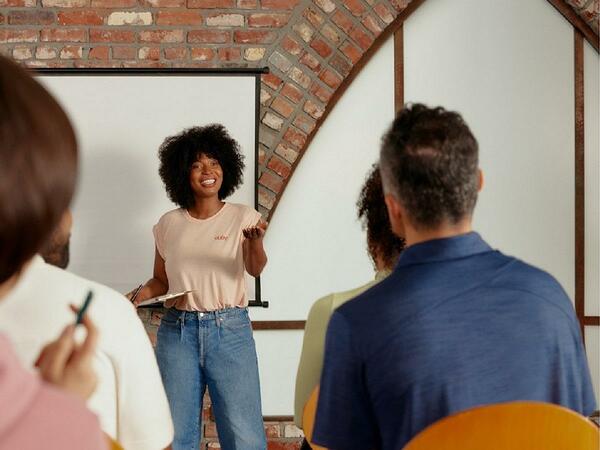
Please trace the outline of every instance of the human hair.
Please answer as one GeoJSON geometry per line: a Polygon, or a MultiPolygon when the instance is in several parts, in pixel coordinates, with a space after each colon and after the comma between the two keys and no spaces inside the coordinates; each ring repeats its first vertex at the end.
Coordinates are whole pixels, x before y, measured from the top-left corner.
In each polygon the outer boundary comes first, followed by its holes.
{"type": "Polygon", "coordinates": [[[358,216],[362,223],[363,229],[366,229],[368,250],[373,261],[376,262],[376,257],[379,257],[384,263],[386,268],[392,268],[396,262],[399,255],[405,246],[405,240],[395,235],[392,231],[384,199],[383,189],[378,165],[374,164],[371,169],[362,188],[357,202],[358,216]]]}
{"type": "Polygon", "coordinates": [[[40,249],[58,223],[72,198],[75,187],[77,172],[77,146],[75,134],[66,114],[49,93],[23,69],[0,55],[0,284],[4,282],[20,271],[25,263],[40,249]]]}
{"type": "Polygon", "coordinates": [[[172,201],[183,208],[192,208],[196,202],[190,183],[189,176],[192,165],[203,154],[218,161],[223,171],[223,181],[218,193],[219,199],[224,199],[231,195],[243,181],[244,157],[236,140],[231,137],[224,126],[220,124],[212,124],[204,126],[188,128],[176,135],[167,137],[159,149],[159,158],[160,162],[159,173],[164,184],[167,194],[172,201]]]}
{"type": "Polygon", "coordinates": [[[385,190],[395,196],[406,210],[409,222],[417,229],[433,229],[445,222],[455,224],[463,219],[471,216],[476,203],[479,186],[478,161],[478,143],[460,114],[440,107],[430,108],[422,104],[412,104],[404,107],[397,115],[391,127],[383,137],[380,158],[381,171],[385,190]]]}

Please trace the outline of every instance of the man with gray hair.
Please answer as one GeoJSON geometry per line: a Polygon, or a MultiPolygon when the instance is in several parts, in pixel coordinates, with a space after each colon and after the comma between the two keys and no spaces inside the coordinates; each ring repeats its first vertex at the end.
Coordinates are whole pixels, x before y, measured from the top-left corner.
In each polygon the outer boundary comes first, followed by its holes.
{"type": "Polygon", "coordinates": [[[473,211],[483,180],[478,164],[478,145],[468,126],[458,113],[416,104],[401,110],[383,140],[380,165],[389,218],[394,233],[405,238],[407,246],[392,274],[384,281],[337,309],[331,318],[327,334],[324,365],[313,442],[333,450],[350,449],[401,449],[421,430],[445,416],[480,405],[522,400],[552,402],[588,416],[595,408],[595,400],[579,327],[571,302],[558,282],[548,273],[492,249],[471,227],[473,211]]]}

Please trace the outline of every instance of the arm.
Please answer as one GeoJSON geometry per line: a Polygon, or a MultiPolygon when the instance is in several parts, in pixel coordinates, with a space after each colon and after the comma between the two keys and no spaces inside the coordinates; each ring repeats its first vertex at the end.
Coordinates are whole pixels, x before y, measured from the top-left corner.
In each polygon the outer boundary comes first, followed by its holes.
{"type": "Polygon", "coordinates": [[[245,238],[243,242],[243,254],[245,269],[252,277],[259,277],[267,262],[267,257],[263,245],[263,240],[266,228],[266,223],[260,220],[256,225],[256,226],[244,229],[243,234],[245,238]]]}
{"type": "MultiPolygon", "coordinates": [[[[145,283],[145,284],[140,290],[134,301],[136,305],[140,302],[147,299],[161,295],[166,294],[169,286],[165,268],[165,262],[164,260],[156,248],[155,249],[155,255],[153,277],[145,283]]],[[[131,300],[132,296],[135,291],[135,289],[127,294],[126,297],[131,300]]]]}

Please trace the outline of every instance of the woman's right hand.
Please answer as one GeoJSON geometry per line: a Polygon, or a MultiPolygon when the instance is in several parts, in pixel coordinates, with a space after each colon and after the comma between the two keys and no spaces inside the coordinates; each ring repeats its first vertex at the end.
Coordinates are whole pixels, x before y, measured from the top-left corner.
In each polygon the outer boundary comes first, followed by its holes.
{"type": "MultiPolygon", "coordinates": [[[[42,379],[79,397],[85,401],[89,398],[96,389],[97,379],[93,366],[93,358],[97,346],[98,336],[97,329],[86,313],[83,317],[82,322],[87,331],[87,336],[82,344],[77,344],[74,337],[76,325],[67,325],[57,339],[44,347],[39,355],[35,365],[39,370],[42,379]]],[[[75,312],[78,308],[71,307],[75,312]]]]}
{"type": "Polygon", "coordinates": [[[137,287],[136,288],[124,295],[130,302],[135,294],[135,297],[132,303],[133,303],[136,308],[138,307],[139,303],[150,298],[152,298],[152,294],[148,286],[144,286],[139,289],[139,292],[137,287]],[[136,294],[137,291],[137,296],[136,294]]]}

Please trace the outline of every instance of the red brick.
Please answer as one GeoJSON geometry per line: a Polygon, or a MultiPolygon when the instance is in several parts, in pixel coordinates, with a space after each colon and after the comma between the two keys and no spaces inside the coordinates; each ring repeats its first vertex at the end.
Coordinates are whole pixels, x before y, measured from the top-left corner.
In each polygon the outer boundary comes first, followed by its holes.
{"type": "Polygon", "coordinates": [[[112,58],[115,59],[136,59],[137,49],[133,47],[112,47],[112,58]]]}
{"type": "Polygon", "coordinates": [[[264,83],[271,88],[275,90],[277,90],[282,83],[282,81],[280,78],[273,74],[269,73],[270,74],[263,74],[261,78],[262,82],[264,83]]]}
{"type": "Polygon", "coordinates": [[[316,121],[303,114],[299,114],[293,122],[294,126],[295,126],[309,135],[313,131],[316,125],[316,121]]]}
{"type": "Polygon", "coordinates": [[[23,11],[13,11],[9,12],[8,17],[8,23],[11,25],[45,25],[52,24],[55,18],[53,11],[41,10],[25,10],[23,11]]]}
{"type": "Polygon", "coordinates": [[[27,29],[23,30],[18,30],[0,29],[0,42],[14,43],[17,42],[34,42],[38,41],[39,31],[37,30],[31,30],[27,29]]]}
{"type": "Polygon", "coordinates": [[[215,54],[214,50],[209,48],[195,47],[194,46],[191,50],[191,59],[193,60],[202,61],[206,61],[211,60],[214,58],[215,54]]]}
{"type": "Polygon", "coordinates": [[[188,32],[188,42],[193,43],[226,43],[230,42],[231,36],[230,31],[196,30],[188,32]]]}
{"type": "Polygon", "coordinates": [[[321,101],[324,103],[328,103],[331,98],[333,94],[331,91],[324,87],[320,84],[314,81],[310,88],[310,93],[316,97],[321,101]]]}
{"type": "Polygon", "coordinates": [[[276,195],[275,195],[260,185],[258,191],[259,205],[260,205],[269,210],[274,206],[275,198],[276,200],[276,195]]]}
{"type": "Polygon", "coordinates": [[[43,29],[41,33],[41,41],[48,42],[86,42],[86,29],[66,29],[54,28],[52,29],[43,29]]]}
{"type": "Polygon", "coordinates": [[[228,48],[218,48],[218,59],[222,61],[239,61],[241,57],[241,49],[238,47],[232,47],[228,48]]]}
{"type": "Polygon", "coordinates": [[[317,38],[312,41],[310,46],[318,53],[321,57],[326,58],[331,54],[333,50],[332,49],[326,42],[318,38],[317,38]]]}
{"type": "Polygon", "coordinates": [[[304,105],[303,110],[309,114],[313,118],[318,120],[319,119],[323,116],[324,112],[324,107],[321,106],[317,104],[310,100],[307,100],[304,105]]]}
{"type": "Polygon", "coordinates": [[[391,0],[392,5],[396,8],[397,11],[403,11],[410,2],[412,0],[391,0]]]}
{"type": "Polygon", "coordinates": [[[307,8],[304,12],[303,14],[306,19],[316,28],[320,28],[324,21],[324,20],[323,16],[313,9],[311,8],[307,8]]]}
{"type": "Polygon", "coordinates": [[[347,41],[339,48],[344,54],[346,56],[351,60],[354,65],[359,61],[362,56],[363,52],[358,48],[352,44],[347,41]]]}
{"type": "Polygon", "coordinates": [[[184,7],[186,3],[186,0],[141,0],[141,6],[160,8],[171,8],[184,7]]]}
{"type": "Polygon", "coordinates": [[[299,43],[288,35],[284,37],[280,44],[282,48],[292,55],[297,56],[301,54],[302,50],[302,48],[299,43]]]}
{"type": "Polygon", "coordinates": [[[298,4],[300,0],[261,0],[261,7],[264,9],[276,9],[291,10],[295,8],[298,4]]]}
{"type": "Polygon", "coordinates": [[[0,7],[35,7],[37,3],[37,0],[0,0],[0,7]]]}
{"type": "Polygon", "coordinates": [[[320,31],[322,35],[333,43],[337,46],[341,40],[341,39],[338,33],[334,27],[328,24],[326,24],[320,31]]]}
{"type": "Polygon", "coordinates": [[[0,24],[3,24],[5,21],[5,16],[2,14],[0,14],[0,24]]]}
{"type": "Polygon", "coordinates": [[[140,42],[161,43],[175,43],[184,42],[184,30],[153,30],[151,31],[144,31],[140,32],[139,36],[140,42]]]}
{"type": "Polygon", "coordinates": [[[92,8],[128,8],[133,7],[137,5],[137,0],[91,0],[91,4],[92,8]]]}
{"type": "Polygon", "coordinates": [[[106,30],[91,28],[90,31],[90,42],[116,42],[131,43],[135,42],[135,32],[131,31],[121,30],[106,30]]]}
{"type": "Polygon", "coordinates": [[[108,60],[110,56],[110,47],[106,46],[98,46],[100,47],[95,47],[91,48],[88,54],[88,59],[108,60]]]}
{"type": "Polygon", "coordinates": [[[234,32],[234,42],[239,43],[257,43],[264,44],[273,43],[277,37],[276,33],[268,31],[248,30],[234,32]]]}
{"type": "Polygon", "coordinates": [[[308,53],[306,53],[301,57],[300,62],[308,67],[312,70],[316,72],[320,70],[321,65],[318,59],[312,55],[308,53]]]}
{"type": "Polygon", "coordinates": [[[358,27],[354,27],[349,34],[352,39],[365,51],[370,47],[374,40],[374,38],[365,33],[362,29],[358,27]]]}
{"type": "Polygon", "coordinates": [[[83,8],[89,6],[89,0],[42,0],[42,6],[45,8],[83,8]]]}
{"type": "Polygon", "coordinates": [[[345,78],[350,72],[352,67],[350,63],[345,60],[344,56],[343,58],[339,52],[330,59],[329,64],[332,67],[341,75],[345,78]]]}
{"type": "Polygon", "coordinates": [[[305,89],[309,87],[311,82],[311,78],[303,71],[297,67],[293,67],[288,74],[289,77],[298,84],[305,89]]]}
{"type": "Polygon", "coordinates": [[[388,24],[392,22],[394,20],[394,16],[391,12],[384,4],[380,3],[378,3],[373,9],[377,14],[384,22],[388,24]]]}
{"type": "Polygon", "coordinates": [[[165,51],[165,59],[172,60],[176,60],[185,59],[187,56],[187,48],[185,47],[168,47],[170,48],[165,48],[164,53],[165,51]]]}
{"type": "Polygon", "coordinates": [[[334,72],[327,69],[324,69],[319,76],[320,79],[326,84],[333,89],[336,89],[341,84],[342,80],[342,78],[336,74],[334,72]]]}
{"type": "Polygon", "coordinates": [[[290,18],[290,14],[282,13],[259,13],[255,14],[251,14],[248,18],[248,27],[273,27],[278,28],[283,26],[287,24],[290,18]]]}
{"type": "Polygon", "coordinates": [[[60,58],[63,59],[81,59],[83,55],[83,48],[80,46],[64,46],[60,53],[60,58]]]}
{"type": "Polygon", "coordinates": [[[156,18],[156,25],[198,25],[202,24],[202,17],[199,12],[195,11],[158,11],[156,18]]]}
{"type": "Polygon", "coordinates": [[[296,441],[292,441],[284,440],[281,441],[273,440],[268,441],[267,450],[299,450],[301,446],[302,439],[297,439],[296,441]]]}
{"type": "MultiPolygon", "coordinates": [[[[291,172],[291,165],[281,158],[277,156],[272,156],[267,165],[268,168],[272,170],[284,179],[288,178],[291,172]]],[[[271,435],[267,434],[267,437],[280,437],[279,426],[270,425],[272,426],[265,426],[265,432],[269,431],[271,435]]]]}
{"type": "Polygon", "coordinates": [[[335,24],[347,34],[350,32],[354,24],[350,18],[339,10],[337,10],[333,15],[331,19],[335,24]]]}
{"type": "Polygon", "coordinates": [[[344,0],[343,5],[355,16],[360,16],[365,12],[365,8],[362,4],[360,0],[344,0]]]}
{"type": "Polygon", "coordinates": [[[382,29],[381,27],[377,21],[372,15],[367,15],[361,22],[374,36],[378,36],[382,33],[382,29]]]}
{"type": "Polygon", "coordinates": [[[258,5],[257,4],[257,0],[237,0],[237,7],[241,9],[257,9],[258,5]]]}
{"type": "Polygon", "coordinates": [[[282,89],[281,94],[295,103],[298,103],[303,97],[303,93],[297,88],[293,85],[289,83],[286,83],[282,89]]]}
{"type": "Polygon", "coordinates": [[[294,106],[287,101],[280,97],[276,97],[274,101],[270,104],[272,109],[286,118],[290,117],[294,111],[294,106]]]}
{"type": "Polygon", "coordinates": [[[102,25],[104,21],[103,17],[95,11],[85,10],[80,11],[67,11],[58,13],[58,23],[61,25],[102,25]]]}
{"type": "Polygon", "coordinates": [[[267,188],[275,193],[279,193],[283,186],[283,180],[277,175],[269,171],[264,171],[261,176],[259,180],[259,184],[267,188]]]}
{"type": "Polygon", "coordinates": [[[206,424],[204,428],[204,437],[209,438],[214,438],[218,437],[217,432],[216,425],[214,422],[210,422],[206,424]]]}
{"type": "Polygon", "coordinates": [[[123,67],[128,68],[163,68],[170,67],[170,63],[165,63],[160,61],[152,60],[141,60],[139,61],[124,61],[121,63],[123,67]]]}
{"type": "Polygon", "coordinates": [[[307,136],[302,132],[292,127],[289,127],[284,136],[284,139],[299,149],[303,148],[306,141],[307,136]]]}
{"type": "Polygon", "coordinates": [[[188,0],[187,3],[188,8],[218,8],[222,9],[233,8],[235,4],[234,0],[188,0]]]}
{"type": "Polygon", "coordinates": [[[154,46],[150,47],[143,47],[139,48],[138,53],[138,58],[141,60],[151,60],[156,61],[160,60],[160,50],[161,50],[159,46],[154,46]]]}

